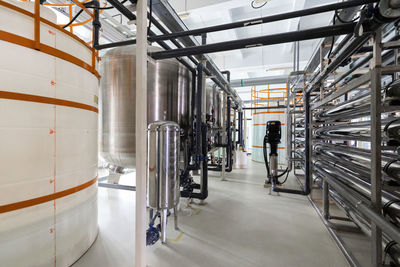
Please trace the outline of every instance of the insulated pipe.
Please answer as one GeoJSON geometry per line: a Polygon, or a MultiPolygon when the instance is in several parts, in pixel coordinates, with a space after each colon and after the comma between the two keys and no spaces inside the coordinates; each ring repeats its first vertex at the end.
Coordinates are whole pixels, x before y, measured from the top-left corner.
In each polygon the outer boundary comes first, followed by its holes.
{"type": "Polygon", "coordinates": [[[311,15],[352,7],[360,6],[366,4],[372,3],[379,2],[379,0],[352,0],[343,2],[320,6],[315,7],[291,12],[258,18],[251,19],[242,21],[213,26],[197,29],[173,33],[157,36],[150,38],[151,41],[166,40],[170,40],[175,38],[193,35],[199,35],[203,33],[207,33],[226,30],[245,27],[250,26],[284,20],[311,15]]]}
{"type": "Polygon", "coordinates": [[[231,74],[230,71],[223,71],[220,73],[225,74],[226,74],[227,78],[227,80],[230,84],[231,81],[230,76],[231,78],[231,74]]]}
{"type": "Polygon", "coordinates": [[[243,135],[243,111],[239,111],[238,114],[238,121],[239,121],[238,125],[239,129],[237,130],[239,130],[238,134],[239,138],[238,136],[239,145],[241,145],[243,150],[244,146],[243,135]]]}
{"type": "Polygon", "coordinates": [[[240,49],[258,46],[263,46],[277,44],[321,38],[334,35],[339,35],[348,34],[354,32],[357,23],[347,23],[345,24],[328,26],[311,29],[292,32],[276,34],[231,41],[217,43],[192,47],[188,47],[180,49],[174,49],[166,51],[154,52],[149,55],[155,59],[161,59],[172,58],[210,53],[240,49]]]}
{"type": "Polygon", "coordinates": [[[322,177],[323,179],[328,181],[328,182],[334,189],[336,191],[353,206],[364,216],[365,216],[377,225],[384,232],[400,244],[400,232],[398,228],[392,224],[386,221],[385,218],[370,207],[369,203],[367,203],[361,198],[356,195],[352,191],[345,187],[339,182],[330,174],[321,168],[321,163],[317,162],[316,161],[315,168],[322,177]]]}
{"type": "Polygon", "coordinates": [[[196,132],[196,161],[199,162],[201,161],[201,154],[202,130],[202,115],[203,95],[203,91],[202,93],[203,87],[203,64],[199,64],[197,67],[197,86],[196,107],[196,126],[195,124],[196,132]]]}
{"type": "Polygon", "coordinates": [[[99,33],[101,26],[101,24],[99,18],[99,13],[100,15],[99,9],[100,5],[98,0],[94,0],[93,3],[95,8],[94,9],[94,18],[92,23],[94,31],[93,40],[93,47],[96,47],[99,43],[99,33]]]}

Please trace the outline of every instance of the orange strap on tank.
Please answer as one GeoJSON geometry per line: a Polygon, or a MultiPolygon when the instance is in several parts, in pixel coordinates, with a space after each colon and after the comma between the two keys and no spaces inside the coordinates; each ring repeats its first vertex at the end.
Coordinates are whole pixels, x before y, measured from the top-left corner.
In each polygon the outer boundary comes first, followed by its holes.
{"type": "MultiPolygon", "coordinates": [[[[83,61],[67,53],[57,49],[44,44],[40,43],[40,35],[37,34],[41,31],[35,30],[35,41],[15,34],[0,30],[0,40],[20,45],[29,48],[38,50],[42,52],[62,59],[70,62],[83,68],[92,73],[100,80],[100,76],[93,66],[91,66],[83,61]]],[[[83,45],[87,48],[93,53],[92,47],[75,35],[42,17],[39,17],[40,22],[44,23],[52,27],[56,30],[60,31],[74,39],[83,45]]],[[[41,25],[37,23],[37,14],[32,13],[17,6],[11,4],[4,1],[0,0],[0,5],[30,17],[35,20],[35,28],[39,25],[41,25]]]]}
{"type": "Polygon", "coordinates": [[[83,190],[89,187],[97,182],[97,175],[95,178],[85,183],[75,187],[55,193],[36,198],[31,199],[1,206],[0,207],[0,214],[17,210],[41,204],[61,198],[78,192],[83,190]]]}
{"type": "Polygon", "coordinates": [[[70,107],[87,110],[92,111],[98,113],[98,108],[88,105],[77,102],[76,102],[54,98],[40,96],[28,94],[19,93],[4,91],[0,91],[0,99],[4,99],[15,100],[32,102],[56,105],[70,107]]]}

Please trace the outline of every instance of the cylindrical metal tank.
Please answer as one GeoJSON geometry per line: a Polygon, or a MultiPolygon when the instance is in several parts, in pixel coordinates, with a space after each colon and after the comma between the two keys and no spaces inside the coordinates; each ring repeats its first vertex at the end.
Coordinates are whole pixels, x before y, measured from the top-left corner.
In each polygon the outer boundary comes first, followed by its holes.
{"type": "MultiPolygon", "coordinates": [[[[102,78],[100,83],[101,93],[101,120],[100,124],[101,130],[100,155],[107,162],[113,165],[128,168],[134,168],[136,152],[135,145],[135,107],[136,83],[135,79],[136,59],[136,46],[132,45],[113,49],[107,52],[102,59],[101,66],[101,72],[102,78]]],[[[177,122],[181,129],[187,131],[191,126],[191,109],[190,104],[191,82],[191,75],[190,71],[174,59],[148,61],[148,109],[147,116],[148,124],[159,120],[177,122]]],[[[161,49],[156,47],[149,47],[149,51],[156,51],[161,49]]]]}
{"type": "MultiPolygon", "coordinates": [[[[83,255],[95,240],[98,232],[97,210],[98,112],[97,102],[98,96],[98,79],[90,68],[92,61],[91,49],[82,41],[76,39],[58,26],[42,21],[40,25],[40,38],[42,45],[39,50],[32,49],[31,42],[14,42],[20,38],[34,39],[34,19],[30,15],[34,10],[34,2],[24,2],[8,0],[8,6],[3,2],[0,8],[0,29],[13,34],[12,39],[8,39],[6,34],[1,35],[0,40],[0,162],[0,266],[70,266],[83,255]],[[13,5],[23,9],[24,13],[14,10],[13,5]],[[68,55],[61,59],[59,54],[68,55]]],[[[41,17],[56,24],[56,14],[46,7],[40,7],[41,17]]]]}
{"type": "Polygon", "coordinates": [[[225,93],[220,91],[217,87],[207,86],[206,89],[206,114],[208,114],[212,119],[212,123],[214,127],[222,129],[224,120],[225,118],[225,106],[226,104],[224,100],[224,95],[225,93]]]}
{"type": "Polygon", "coordinates": [[[180,141],[180,129],[178,124],[174,122],[158,121],[150,124],[148,128],[148,161],[149,165],[148,174],[148,206],[158,210],[161,209],[172,209],[178,204],[179,200],[179,163],[180,141]]]}

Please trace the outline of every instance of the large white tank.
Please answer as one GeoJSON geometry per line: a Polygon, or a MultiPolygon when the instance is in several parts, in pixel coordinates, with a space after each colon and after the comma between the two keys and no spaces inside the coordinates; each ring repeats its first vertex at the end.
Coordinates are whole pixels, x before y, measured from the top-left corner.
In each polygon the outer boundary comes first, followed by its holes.
{"type": "MultiPolygon", "coordinates": [[[[97,108],[98,78],[86,68],[51,55],[47,52],[35,50],[26,46],[30,42],[20,43],[7,39],[7,34],[0,34],[0,191],[0,266],[69,266],[82,256],[94,241],[98,233],[97,216],[97,132],[98,112],[97,108]]],[[[48,46],[62,51],[77,59],[91,65],[92,58],[90,49],[67,33],[41,22],[41,42],[48,46]]],[[[34,18],[11,9],[3,3],[0,7],[0,30],[32,40],[34,39],[34,18]]],[[[33,13],[35,4],[27,2],[16,2],[11,0],[7,2],[33,13]]],[[[41,7],[41,15],[52,22],[56,23],[56,15],[49,9],[41,7]]]]}

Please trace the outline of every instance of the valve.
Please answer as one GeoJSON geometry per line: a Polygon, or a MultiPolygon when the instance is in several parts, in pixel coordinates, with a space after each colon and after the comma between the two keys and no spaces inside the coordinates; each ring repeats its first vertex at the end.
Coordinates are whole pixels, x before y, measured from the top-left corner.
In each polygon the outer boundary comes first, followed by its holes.
{"type": "Polygon", "coordinates": [[[154,245],[160,238],[160,234],[159,230],[152,225],[150,225],[146,232],[146,244],[147,246],[154,245]]]}

